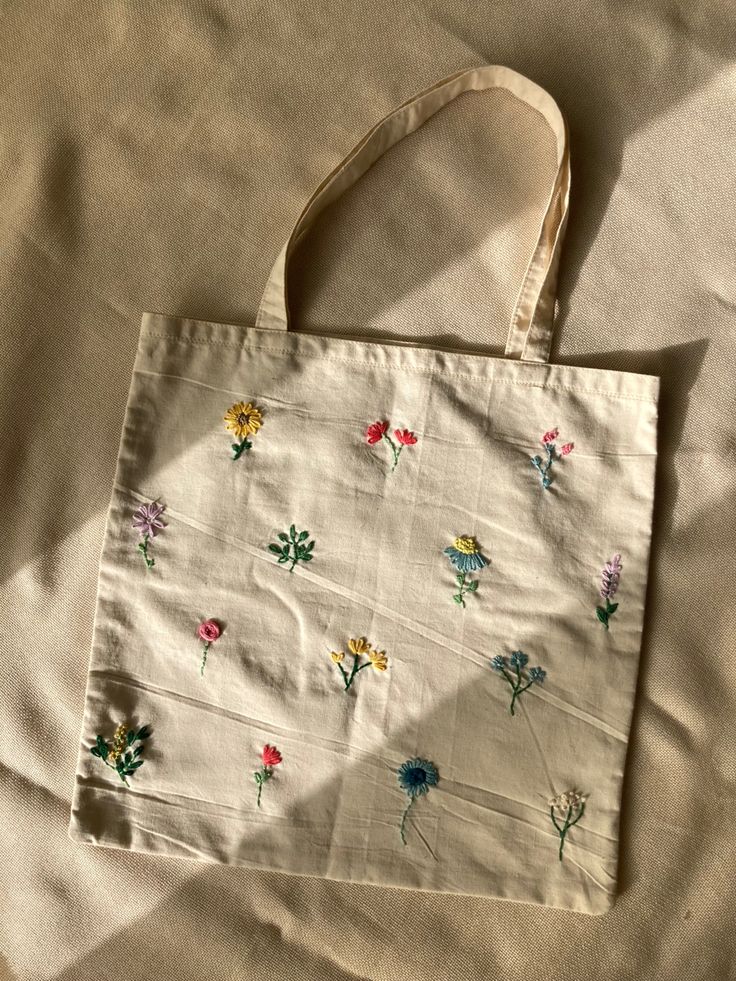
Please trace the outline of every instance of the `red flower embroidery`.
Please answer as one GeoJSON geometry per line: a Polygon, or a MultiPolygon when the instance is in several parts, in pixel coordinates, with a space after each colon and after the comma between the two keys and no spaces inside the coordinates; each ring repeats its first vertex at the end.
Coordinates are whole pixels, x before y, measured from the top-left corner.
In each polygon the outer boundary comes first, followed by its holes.
{"type": "Polygon", "coordinates": [[[395,437],[400,444],[405,445],[413,445],[417,443],[417,439],[413,432],[406,429],[402,430],[394,430],[395,437]]]}
{"type": "Polygon", "coordinates": [[[569,455],[569,454],[574,448],[574,443],[567,443],[561,447],[561,452],[563,456],[569,455]]]}
{"type": "Polygon", "coordinates": [[[267,744],[263,747],[262,754],[263,765],[272,767],[281,763],[283,758],[281,754],[276,747],[267,744]]]}
{"type": "Polygon", "coordinates": [[[379,442],[387,432],[389,424],[385,422],[378,421],[368,426],[366,433],[367,442],[371,445],[373,445],[379,442]]]}
{"type": "Polygon", "coordinates": [[[554,429],[549,431],[544,434],[541,441],[544,445],[551,443],[558,438],[559,434],[559,428],[554,429]]]}

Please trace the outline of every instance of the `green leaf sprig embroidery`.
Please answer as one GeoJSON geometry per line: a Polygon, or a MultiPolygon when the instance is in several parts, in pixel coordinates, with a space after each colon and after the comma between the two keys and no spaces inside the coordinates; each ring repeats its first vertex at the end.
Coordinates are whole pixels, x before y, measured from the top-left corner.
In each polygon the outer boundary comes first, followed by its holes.
{"type": "Polygon", "coordinates": [[[274,554],[279,556],[277,560],[279,564],[291,563],[289,571],[293,572],[297,562],[309,562],[313,559],[312,551],[315,544],[314,540],[306,542],[309,535],[308,530],[297,533],[294,523],[289,528],[289,534],[279,532],[278,537],[282,544],[270,543],[268,549],[274,554]]]}
{"type": "Polygon", "coordinates": [[[89,749],[92,755],[102,760],[105,765],[117,772],[122,782],[129,787],[127,777],[133,776],[143,764],[144,760],[140,759],[144,749],[143,742],[149,738],[151,734],[150,726],[145,725],[138,730],[130,729],[124,723],[117,726],[110,745],[100,734],[96,735],[96,743],[89,749]]]}

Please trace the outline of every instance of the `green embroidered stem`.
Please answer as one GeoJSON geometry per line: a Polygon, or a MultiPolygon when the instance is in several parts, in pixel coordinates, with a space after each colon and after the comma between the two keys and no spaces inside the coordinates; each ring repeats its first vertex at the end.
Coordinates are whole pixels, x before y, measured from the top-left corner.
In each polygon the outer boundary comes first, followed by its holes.
{"type": "Polygon", "coordinates": [[[478,588],[478,580],[469,580],[467,573],[463,572],[456,575],[456,584],[459,588],[459,592],[453,595],[453,599],[455,603],[465,608],[466,604],[464,600],[464,594],[476,592],[478,588]]]}
{"type": "Polygon", "coordinates": [[[414,803],[415,797],[410,797],[409,802],[406,808],[403,813],[401,822],[400,827],[400,832],[402,841],[405,846],[407,844],[405,832],[405,825],[408,814],[410,809],[414,803]]]}
{"type": "Polygon", "coordinates": [[[207,659],[208,649],[209,651],[210,643],[208,642],[203,645],[203,654],[201,664],[200,673],[202,677],[203,675],[207,659]]]}
{"type": "Polygon", "coordinates": [[[618,608],[618,603],[611,603],[610,599],[606,599],[606,607],[596,606],[596,614],[598,619],[604,627],[604,629],[608,630],[610,617],[615,613],[618,608]]]}
{"type": "Polygon", "coordinates": [[[551,443],[546,443],[545,448],[548,458],[546,464],[543,464],[541,459],[538,455],[531,458],[531,463],[538,471],[542,481],[542,485],[544,489],[548,489],[551,483],[551,478],[548,473],[555,459],[555,446],[551,443]]]}
{"type": "Polygon", "coordinates": [[[154,560],[148,557],[148,545],[150,536],[149,534],[145,534],[142,542],[138,544],[138,548],[142,553],[148,569],[152,568],[154,565],[154,560]]]}
{"type": "Polygon", "coordinates": [[[563,853],[566,836],[571,828],[575,826],[582,817],[585,810],[585,804],[583,803],[577,816],[572,821],[571,819],[573,808],[569,805],[563,826],[560,827],[554,815],[554,808],[550,807],[550,816],[554,825],[557,830],[560,837],[560,845],[558,855],[560,863],[563,859],[563,853]]]}
{"type": "Polygon", "coordinates": [[[245,437],[240,443],[235,443],[231,444],[231,448],[233,451],[233,460],[238,460],[244,451],[248,450],[252,447],[252,443],[245,437]]]}
{"type": "Polygon", "coordinates": [[[261,796],[264,783],[271,778],[273,772],[272,768],[265,765],[262,765],[260,769],[254,772],[254,778],[258,787],[257,802],[257,806],[261,807],[261,796]]]}
{"type": "Polygon", "coordinates": [[[360,671],[371,666],[371,662],[370,660],[360,663],[359,655],[353,655],[353,666],[349,677],[339,662],[338,665],[345,681],[345,691],[348,691],[356,676],[360,671]]]}
{"type": "Polygon", "coordinates": [[[392,440],[388,435],[384,433],[383,437],[389,445],[391,449],[393,456],[394,461],[391,470],[392,473],[395,470],[398,463],[401,452],[403,448],[403,444],[397,450],[397,448],[392,440]]]}

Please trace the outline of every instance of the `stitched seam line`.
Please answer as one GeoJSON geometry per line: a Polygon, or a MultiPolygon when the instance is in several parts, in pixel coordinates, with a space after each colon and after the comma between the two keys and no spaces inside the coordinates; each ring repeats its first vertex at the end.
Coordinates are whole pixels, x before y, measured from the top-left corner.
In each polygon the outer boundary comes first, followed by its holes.
{"type": "MultiPolygon", "coordinates": [[[[491,381],[495,384],[513,385],[520,387],[562,391],[638,401],[656,405],[656,399],[650,397],[574,387],[515,381],[499,378],[485,379],[480,376],[436,369],[410,368],[405,365],[382,365],[372,362],[357,359],[341,358],[283,349],[273,349],[253,344],[235,344],[223,341],[212,341],[158,334],[146,333],[145,338],[169,341],[176,343],[207,347],[220,347],[253,351],[284,357],[302,357],[318,361],[371,367],[380,370],[410,372],[415,374],[434,375],[443,375],[477,381],[491,381]]],[[[569,366],[551,366],[564,368],[569,366]]]]}

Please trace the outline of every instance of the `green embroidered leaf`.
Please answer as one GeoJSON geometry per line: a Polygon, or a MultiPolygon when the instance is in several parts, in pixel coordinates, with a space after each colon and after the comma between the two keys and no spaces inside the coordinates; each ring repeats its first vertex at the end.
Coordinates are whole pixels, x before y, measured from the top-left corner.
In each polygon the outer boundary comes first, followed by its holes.
{"type": "Polygon", "coordinates": [[[281,546],[274,544],[269,544],[268,549],[275,554],[281,555],[284,552],[281,546]]]}
{"type": "Polygon", "coordinates": [[[602,624],[607,627],[608,625],[608,613],[601,607],[599,605],[596,609],[596,613],[597,617],[602,624]]]}
{"type": "Polygon", "coordinates": [[[132,729],[127,732],[126,743],[129,747],[133,742],[135,738],[135,731],[132,729]]]}
{"type": "Polygon", "coordinates": [[[315,544],[315,543],[314,539],[312,541],[308,543],[306,547],[306,551],[311,552],[315,544]]]}
{"type": "Polygon", "coordinates": [[[146,544],[140,542],[137,546],[138,550],[139,550],[144,553],[146,552],[146,544]]]}
{"type": "Polygon", "coordinates": [[[141,755],[143,751],[143,746],[139,746],[134,750],[133,755],[134,759],[141,755]]]}
{"type": "Polygon", "coordinates": [[[461,586],[464,582],[465,577],[463,573],[456,575],[456,583],[461,586]]]}
{"type": "Polygon", "coordinates": [[[144,725],[138,732],[136,736],[136,740],[144,740],[150,737],[151,733],[151,729],[148,725],[144,725]]]}
{"type": "Polygon", "coordinates": [[[133,758],[131,752],[126,752],[124,757],[124,761],[126,765],[128,765],[132,762],[133,758]]]}
{"type": "Polygon", "coordinates": [[[478,580],[473,580],[468,586],[468,591],[473,592],[475,592],[478,588],[478,580]]]}
{"type": "Polygon", "coordinates": [[[284,533],[280,533],[279,532],[278,537],[281,541],[287,542],[289,541],[289,537],[284,533]]]}
{"type": "Polygon", "coordinates": [[[289,560],[288,555],[281,555],[281,556],[278,560],[278,564],[282,564],[288,561],[289,560]]]}
{"type": "Polygon", "coordinates": [[[107,744],[103,738],[99,735],[97,735],[96,740],[96,745],[99,752],[99,756],[104,760],[106,760],[109,752],[107,744]]]}
{"type": "Polygon", "coordinates": [[[96,757],[101,757],[101,754],[99,750],[96,746],[94,746],[90,748],[90,750],[91,754],[96,757]]]}
{"type": "Polygon", "coordinates": [[[308,536],[308,531],[304,531],[299,534],[299,535],[297,540],[300,542],[304,541],[308,536]]]}
{"type": "Polygon", "coordinates": [[[309,554],[305,554],[302,558],[302,561],[307,562],[311,561],[313,558],[313,556],[309,554]]]}
{"type": "Polygon", "coordinates": [[[453,601],[454,600],[456,604],[462,604],[463,600],[461,595],[456,593],[453,597],[453,601]]]}
{"type": "Polygon", "coordinates": [[[290,527],[289,532],[291,541],[294,541],[296,538],[296,529],[294,524],[293,523],[290,527]]]}
{"type": "Polygon", "coordinates": [[[607,602],[607,613],[610,615],[614,613],[617,609],[619,604],[617,603],[612,604],[609,602],[607,602]]]}
{"type": "Polygon", "coordinates": [[[136,769],[143,765],[143,763],[146,761],[140,760],[139,761],[130,763],[127,768],[125,772],[129,774],[135,772],[136,769]]]}

